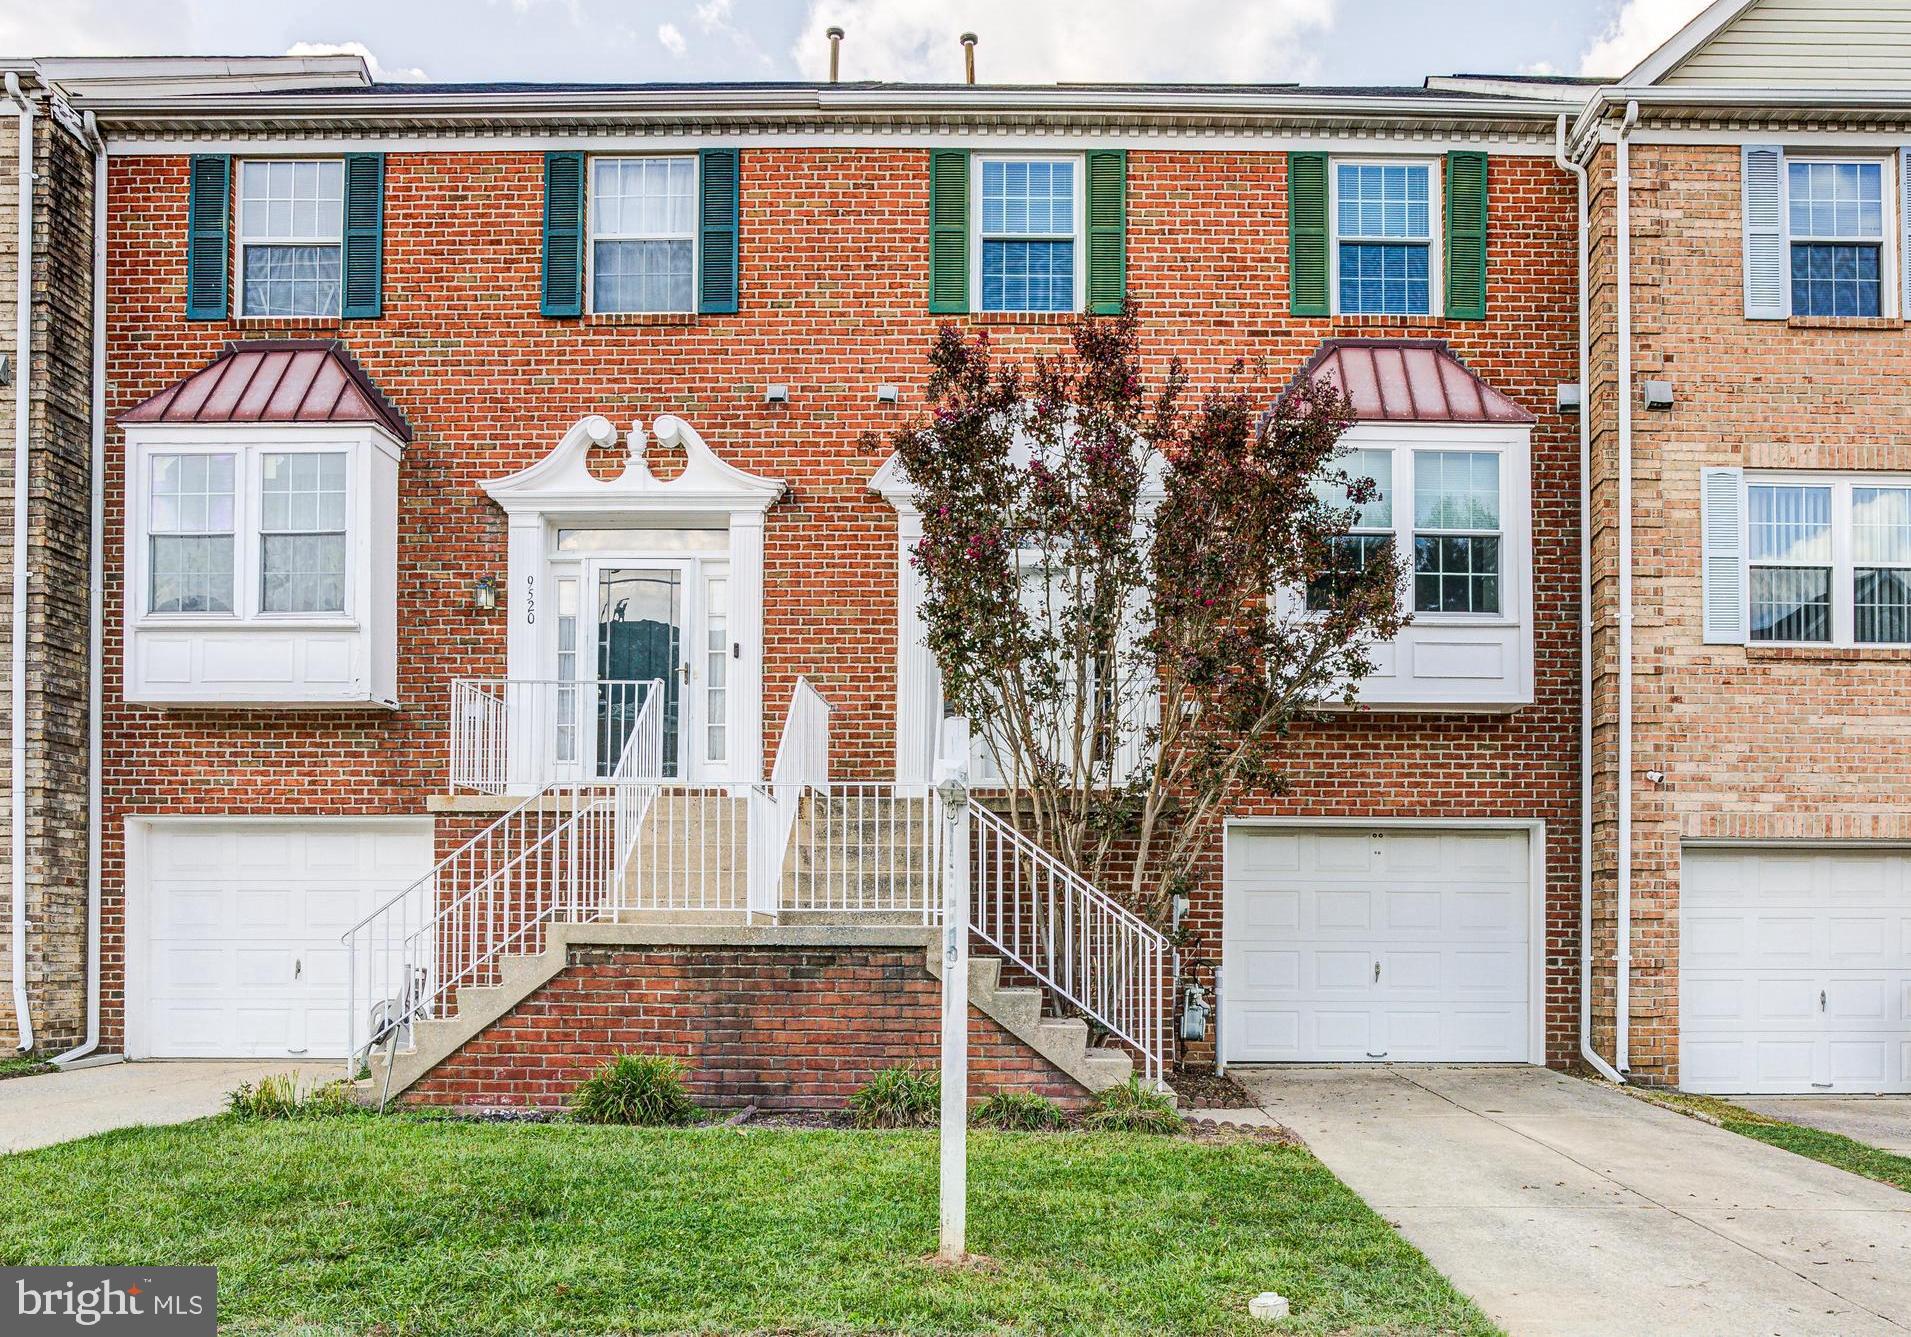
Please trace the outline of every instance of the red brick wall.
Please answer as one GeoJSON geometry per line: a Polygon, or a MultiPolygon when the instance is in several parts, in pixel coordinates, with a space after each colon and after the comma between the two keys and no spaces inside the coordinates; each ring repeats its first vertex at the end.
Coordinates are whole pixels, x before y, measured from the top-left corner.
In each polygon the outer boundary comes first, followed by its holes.
{"type": "MultiPolygon", "coordinates": [[[[863,431],[897,423],[920,406],[933,319],[925,310],[927,174],[924,150],[785,147],[742,153],[741,312],[668,324],[539,317],[539,152],[394,152],[387,157],[386,316],[372,322],[188,323],[183,318],[186,157],[115,157],[110,168],[110,410],[113,415],[208,361],[228,338],[336,332],[416,429],[401,475],[399,712],[164,711],[120,702],[123,436],[109,433],[104,1022],[109,1048],[121,1039],[123,820],[143,813],[416,814],[443,785],[448,680],[505,672],[504,616],[469,609],[470,582],[505,572],[505,523],[477,485],[540,459],[578,417],[683,415],[726,460],[792,484],[766,523],[764,710],[769,747],[796,675],[808,675],[832,702],[836,759],[845,776],[883,777],[891,768],[895,646],[894,516],[865,486],[883,460],[858,444],[863,431]],[[876,382],[901,385],[902,412],[875,406],[876,382]],[[789,384],[791,404],[766,408],[762,385],[789,384]]],[[[1284,154],[1142,147],[1130,152],[1129,280],[1144,309],[1144,349],[1153,363],[1182,354],[1199,389],[1244,356],[1270,398],[1328,334],[1441,336],[1487,380],[1539,415],[1533,462],[1537,624],[1536,705],[1507,716],[1364,715],[1296,732],[1287,797],[1256,809],[1289,814],[1543,818],[1547,822],[1549,1054],[1570,1053],[1573,1008],[1576,665],[1575,425],[1552,411],[1554,385],[1574,378],[1572,182],[1544,156],[1493,158],[1490,317],[1482,322],[1293,319],[1287,308],[1284,154]]],[[[1189,960],[1203,975],[1219,954],[1219,848],[1197,904],[1189,960]]],[[[1002,351],[1022,356],[1057,346],[1067,332],[1053,320],[987,319],[1002,351]]]]}
{"type": "MultiPolygon", "coordinates": [[[[1639,1080],[1671,1084],[1679,1081],[1679,893],[1682,843],[1690,840],[1813,841],[1911,841],[1911,732],[1904,727],[1904,703],[1911,694],[1911,653],[1891,648],[1832,649],[1705,645],[1701,619],[1700,469],[1710,467],[1911,472],[1911,338],[1900,321],[1873,328],[1832,328],[1809,321],[1749,321],[1743,316],[1740,149],[1735,145],[1632,146],[1634,377],[1672,380],[1678,401],[1669,412],[1634,411],[1634,648],[1633,857],[1632,1067],[1639,1080]]],[[[1603,1056],[1614,1053],[1617,820],[1617,454],[1616,163],[1610,148],[1595,159],[1593,176],[1595,428],[1593,464],[1598,675],[1596,679],[1596,1041],[1603,1056]]]]}
{"type": "MultiPolygon", "coordinates": [[[[566,968],[405,1093],[409,1103],[470,1106],[561,1106],[590,1071],[623,1053],[675,1055],[687,1065],[686,1084],[699,1104],[735,1109],[751,1102],[766,1110],[838,1108],[879,1069],[900,1064],[936,1065],[940,1027],[940,983],[927,972],[920,949],[650,948],[575,947],[566,968]]],[[[971,1010],[970,1071],[972,1099],[1001,1090],[1036,1091],[1072,1106],[1086,1101],[1083,1089],[988,1017],[971,1010]]]]}

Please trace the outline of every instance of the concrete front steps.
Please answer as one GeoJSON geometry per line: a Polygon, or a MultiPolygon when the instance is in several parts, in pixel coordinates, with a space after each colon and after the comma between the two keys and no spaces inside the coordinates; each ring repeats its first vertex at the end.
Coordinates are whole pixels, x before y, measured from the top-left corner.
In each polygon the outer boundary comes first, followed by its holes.
{"type": "MultiPolygon", "coordinates": [[[[490,1027],[508,1018],[527,998],[566,971],[577,948],[680,949],[877,949],[906,947],[921,951],[925,973],[940,980],[940,935],[935,929],[914,925],[829,924],[756,926],[735,922],[708,922],[715,916],[697,916],[701,921],[556,923],[548,927],[546,947],[541,953],[508,956],[502,959],[498,984],[460,988],[454,1015],[412,1022],[412,1046],[393,1056],[387,1087],[387,1056],[381,1048],[370,1057],[371,1080],[360,1087],[369,1101],[396,1097],[427,1077],[490,1027]]],[[[1134,1073],[1134,1059],[1123,1049],[1091,1046],[1087,1022],[1043,1016],[1043,994],[1037,989],[1002,984],[1000,958],[973,954],[970,963],[971,1009],[986,1017],[1085,1092],[1094,1094],[1127,1081],[1134,1073]]]]}

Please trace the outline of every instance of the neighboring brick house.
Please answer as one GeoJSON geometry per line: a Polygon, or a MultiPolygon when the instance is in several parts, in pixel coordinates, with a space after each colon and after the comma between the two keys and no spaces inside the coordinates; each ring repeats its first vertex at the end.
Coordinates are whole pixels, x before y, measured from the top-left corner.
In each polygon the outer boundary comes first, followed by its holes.
{"type": "MultiPolygon", "coordinates": [[[[371,85],[351,62],[75,62],[59,85],[105,132],[107,247],[100,1040],[130,1056],[342,1056],[376,1034],[407,1049],[373,1070],[414,1101],[554,1102],[588,1064],[626,1045],[681,1053],[706,1100],[837,1100],[879,1064],[932,1053],[934,762],[947,734],[907,553],[921,526],[906,479],[865,441],[922,410],[929,339],[949,319],[1024,359],[1061,346],[1071,313],[1139,301],[1145,358],[1185,357],[1199,389],[1247,357],[1270,403],[1297,375],[1333,378],[1357,403],[1349,457],[1387,485],[1358,529],[1416,555],[1411,626],[1383,652],[1358,709],[1294,729],[1285,793],[1230,811],[1184,914],[1181,949],[1039,859],[985,812],[975,815],[979,1083],[1080,1094],[1154,1062],[1470,1061],[1622,1066],[1641,1082],[1904,1090],[1911,960],[1898,670],[1911,638],[1911,550],[1889,508],[1911,493],[1889,382],[1902,329],[1905,108],[1874,93],[1735,86],[1784,23],[1806,59],[1839,21],[1722,3],[1623,84],[1453,76],[1413,89],[371,85]],[[1173,1046],[1172,962],[1219,1002],[1204,1038],[1173,1046]],[[1786,180],[1797,164],[1806,226],[1822,185],[1831,232],[1785,231],[1786,180]],[[1792,932],[1825,946],[1823,962],[1758,956],[1792,932]],[[1103,1050],[1061,1013],[1085,1012],[1119,1043],[1103,1050]]],[[[1911,42],[1876,30],[1881,59],[1911,42]]]]}
{"type": "Polygon", "coordinates": [[[1590,167],[1592,516],[1594,597],[1595,1051],[1639,1080],[1703,1091],[1911,1090],[1911,735],[1911,347],[1905,332],[1911,210],[1911,15],[1901,6],[1717,4],[1589,107],[1576,130],[1590,167]],[[1630,998],[1619,996],[1620,888],[1630,882],[1630,998]],[[1620,171],[1630,172],[1630,222],[1621,216],[1620,171]],[[1620,821],[1628,823],[1630,860],[1621,859],[1620,821]]]}
{"type": "Polygon", "coordinates": [[[90,551],[93,450],[93,151],[78,114],[42,82],[31,63],[0,61],[9,83],[0,106],[0,350],[7,362],[0,393],[6,412],[0,455],[0,671],[0,871],[0,1045],[8,1052],[26,1041],[40,1053],[57,1056],[87,1039],[90,725],[88,650],[96,608],[90,551]],[[27,459],[27,486],[20,488],[17,461],[27,459]],[[21,181],[23,146],[31,179],[21,181]]]}

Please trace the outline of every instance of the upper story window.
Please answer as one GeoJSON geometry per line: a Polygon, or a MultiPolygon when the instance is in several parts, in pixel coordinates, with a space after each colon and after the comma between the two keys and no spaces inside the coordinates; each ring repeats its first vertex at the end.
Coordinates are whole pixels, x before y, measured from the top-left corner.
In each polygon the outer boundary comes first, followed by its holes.
{"type": "Polygon", "coordinates": [[[1773,476],[1748,480],[1745,491],[1748,580],[1749,639],[1754,642],[1821,644],[1911,644],[1911,479],[1847,478],[1796,478],[1773,476]]]}
{"type": "Polygon", "coordinates": [[[248,317],[336,317],[340,315],[344,219],[344,166],[342,160],[242,160],[238,165],[237,245],[240,280],[240,315],[248,317]]]}
{"type": "Polygon", "coordinates": [[[596,312],[688,313],[695,310],[698,159],[690,156],[592,157],[591,161],[590,222],[591,305],[596,312]]]}
{"type": "Polygon", "coordinates": [[[1423,315],[1433,312],[1435,295],[1433,243],[1436,227],[1433,164],[1336,161],[1332,177],[1337,309],[1341,314],[1423,315]]]}
{"type": "Polygon", "coordinates": [[[1064,312],[1079,309],[1082,202],[1080,162],[1077,158],[979,157],[976,229],[981,311],[1064,312]]]}
{"type": "Polygon", "coordinates": [[[1886,225],[1885,166],[1881,161],[1794,159],[1786,163],[1792,311],[1793,315],[1874,317],[1883,315],[1886,225]]]}

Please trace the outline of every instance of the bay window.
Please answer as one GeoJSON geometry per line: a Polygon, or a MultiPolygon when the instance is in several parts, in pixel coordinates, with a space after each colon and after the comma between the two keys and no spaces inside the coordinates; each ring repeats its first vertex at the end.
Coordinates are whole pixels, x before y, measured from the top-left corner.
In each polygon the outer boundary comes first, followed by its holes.
{"type": "Polygon", "coordinates": [[[1488,451],[1414,451],[1414,609],[1416,613],[1496,614],[1500,612],[1501,546],[1499,456],[1488,451]]]}
{"type": "Polygon", "coordinates": [[[1371,481],[1376,488],[1368,501],[1356,505],[1337,482],[1316,481],[1315,492],[1325,505],[1352,510],[1352,520],[1347,533],[1334,538],[1332,569],[1310,581],[1306,596],[1309,611],[1319,611],[1332,607],[1359,574],[1393,552],[1392,464],[1390,451],[1375,449],[1349,450],[1335,466],[1350,479],[1371,481]]]}
{"type": "Polygon", "coordinates": [[[155,613],[228,614],[234,612],[234,529],[235,525],[234,456],[229,454],[165,454],[152,457],[148,520],[149,548],[149,607],[155,613]]]}
{"type": "Polygon", "coordinates": [[[260,521],[261,612],[270,613],[336,613],[345,611],[347,460],[343,453],[274,453],[261,456],[260,521]]]}

